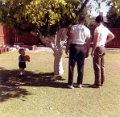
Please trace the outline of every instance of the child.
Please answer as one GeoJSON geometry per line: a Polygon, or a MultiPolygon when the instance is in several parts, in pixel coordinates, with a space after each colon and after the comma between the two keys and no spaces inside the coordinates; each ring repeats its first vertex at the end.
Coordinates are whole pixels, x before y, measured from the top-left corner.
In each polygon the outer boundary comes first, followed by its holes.
{"type": "Polygon", "coordinates": [[[20,72],[19,76],[24,76],[25,74],[25,70],[24,70],[26,67],[26,61],[30,61],[30,57],[28,60],[28,55],[27,55],[25,56],[25,50],[23,49],[19,49],[19,55],[20,53],[19,60],[19,72],[20,72]],[[27,56],[27,60],[26,57],[27,56]]]}

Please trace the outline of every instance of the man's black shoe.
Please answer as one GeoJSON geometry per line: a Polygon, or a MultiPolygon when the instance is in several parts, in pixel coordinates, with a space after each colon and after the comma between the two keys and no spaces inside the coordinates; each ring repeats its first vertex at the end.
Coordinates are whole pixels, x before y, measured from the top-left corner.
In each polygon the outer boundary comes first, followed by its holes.
{"type": "Polygon", "coordinates": [[[100,88],[100,86],[96,84],[91,85],[92,88],[100,88]]]}

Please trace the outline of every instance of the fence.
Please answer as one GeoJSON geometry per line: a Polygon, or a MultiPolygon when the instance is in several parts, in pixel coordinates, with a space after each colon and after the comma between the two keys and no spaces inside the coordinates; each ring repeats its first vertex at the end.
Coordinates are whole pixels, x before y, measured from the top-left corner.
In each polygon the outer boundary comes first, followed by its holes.
{"type": "MultiPolygon", "coordinates": [[[[2,25],[0,25],[0,46],[7,45],[21,44],[28,45],[36,45],[40,44],[40,42],[39,38],[36,38],[38,37],[31,35],[33,34],[25,33],[21,32],[12,28],[8,28],[2,25]]],[[[120,29],[111,28],[110,30],[115,34],[115,39],[106,46],[106,47],[111,48],[120,48],[120,29]]],[[[91,29],[92,35],[93,33],[93,29],[91,29]]]]}
{"type": "Polygon", "coordinates": [[[113,40],[108,44],[107,45],[106,47],[111,48],[120,48],[120,28],[111,28],[110,30],[112,31],[115,36],[115,39],[113,40]]]}
{"type": "MultiPolygon", "coordinates": [[[[106,45],[107,48],[120,48],[120,28],[110,28],[111,32],[113,32],[114,35],[115,35],[115,38],[114,38],[115,39],[110,42],[111,42],[106,45]]],[[[93,28],[91,28],[91,34],[92,34],[92,37],[93,37],[93,32],[94,32],[94,29],[93,28]]],[[[93,39],[93,38],[92,39],[93,39]]]]}

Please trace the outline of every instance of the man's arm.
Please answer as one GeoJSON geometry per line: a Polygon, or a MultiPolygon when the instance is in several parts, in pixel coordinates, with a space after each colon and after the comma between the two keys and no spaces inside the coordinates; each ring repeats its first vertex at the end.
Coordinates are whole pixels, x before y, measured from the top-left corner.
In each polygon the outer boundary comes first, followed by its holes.
{"type": "Polygon", "coordinates": [[[67,41],[65,53],[68,54],[68,49],[69,51],[70,44],[73,38],[73,33],[70,33],[67,39],[67,41]]]}
{"type": "Polygon", "coordinates": [[[97,42],[99,37],[99,33],[97,32],[95,32],[94,35],[93,48],[91,54],[92,57],[94,54],[94,52],[97,46],[97,42]]]}
{"type": "Polygon", "coordinates": [[[111,32],[109,32],[108,35],[107,39],[106,44],[113,40],[115,37],[115,35],[111,32]]]}
{"type": "Polygon", "coordinates": [[[86,40],[86,50],[87,48],[86,59],[89,55],[90,45],[90,37],[87,37],[86,40]]]}

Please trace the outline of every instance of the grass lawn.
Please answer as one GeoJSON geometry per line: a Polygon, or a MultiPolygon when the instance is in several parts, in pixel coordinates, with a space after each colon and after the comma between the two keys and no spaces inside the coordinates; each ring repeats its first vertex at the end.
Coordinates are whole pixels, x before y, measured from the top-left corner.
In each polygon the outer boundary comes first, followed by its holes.
{"type": "MultiPolygon", "coordinates": [[[[87,87],[94,82],[94,77],[92,65],[92,61],[91,57],[87,58],[85,62],[84,81],[84,87],[80,88],[70,89],[66,88],[67,84],[68,68],[68,60],[64,54],[63,59],[63,63],[65,72],[62,79],[53,79],[53,60],[54,60],[52,52],[27,52],[31,58],[31,62],[27,64],[27,68],[26,69],[27,73],[27,77],[22,82],[25,84],[22,84],[18,77],[18,52],[11,52],[5,53],[0,55],[0,117],[120,117],[120,50],[107,50],[107,53],[105,57],[106,79],[104,86],[98,89],[87,87]]],[[[76,81],[77,73],[75,68],[74,80],[76,81]]]]}

